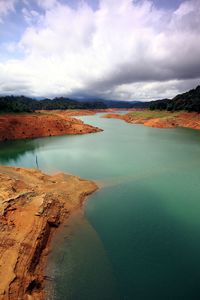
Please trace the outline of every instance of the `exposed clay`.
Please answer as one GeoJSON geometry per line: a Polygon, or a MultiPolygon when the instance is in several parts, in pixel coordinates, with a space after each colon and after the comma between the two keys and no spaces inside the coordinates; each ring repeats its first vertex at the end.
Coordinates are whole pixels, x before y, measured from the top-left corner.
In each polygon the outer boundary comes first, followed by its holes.
{"type": "Polygon", "coordinates": [[[0,188],[0,300],[33,299],[38,300],[45,299],[44,288],[44,268],[48,252],[48,248],[52,235],[55,230],[73,211],[81,206],[83,201],[87,195],[97,190],[97,185],[90,181],[81,179],[72,175],[58,174],[53,176],[49,176],[37,170],[7,167],[0,167],[0,179],[1,183],[0,188]]]}
{"type": "Polygon", "coordinates": [[[136,124],[142,124],[146,126],[158,128],[171,128],[182,127],[195,129],[200,130],[200,114],[196,113],[178,112],[176,114],[168,113],[168,116],[163,117],[159,118],[155,117],[146,118],[141,116],[142,117],[139,117],[132,112],[125,115],[113,114],[115,113],[103,115],[103,118],[111,118],[123,120],[127,122],[127,123],[136,124]]]}
{"type": "Polygon", "coordinates": [[[83,121],[70,117],[70,115],[59,112],[44,112],[46,113],[24,114],[9,114],[0,116],[0,141],[39,137],[52,136],[71,134],[81,134],[97,132],[102,131],[102,130],[96,127],[89,125],[85,124],[83,121]]]}

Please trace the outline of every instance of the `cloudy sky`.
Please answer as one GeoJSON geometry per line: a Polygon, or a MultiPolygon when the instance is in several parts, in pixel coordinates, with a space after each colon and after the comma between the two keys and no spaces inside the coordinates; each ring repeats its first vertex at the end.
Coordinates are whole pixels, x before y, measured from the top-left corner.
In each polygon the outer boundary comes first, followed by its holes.
{"type": "Polygon", "coordinates": [[[200,0],[150,0],[38,0],[0,0],[0,94],[22,94],[37,97],[53,97],[63,95],[73,97],[94,97],[112,99],[137,100],[148,100],[174,96],[178,93],[196,87],[200,82],[200,0]]]}

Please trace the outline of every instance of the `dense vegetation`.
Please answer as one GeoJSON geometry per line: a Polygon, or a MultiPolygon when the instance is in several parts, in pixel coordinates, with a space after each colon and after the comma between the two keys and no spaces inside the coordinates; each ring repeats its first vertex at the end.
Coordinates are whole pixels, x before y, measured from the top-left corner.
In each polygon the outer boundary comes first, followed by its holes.
{"type": "Polygon", "coordinates": [[[122,101],[98,100],[100,99],[94,100],[96,99],[85,101],[80,101],[74,100],[67,98],[62,97],[58,98],[54,98],[53,100],[47,99],[41,100],[37,100],[30,98],[22,96],[2,96],[0,99],[0,112],[31,112],[36,110],[40,110],[73,109],[94,109],[117,108],[132,108],[135,102],[122,101]]]}
{"type": "Polygon", "coordinates": [[[152,110],[157,110],[178,111],[182,110],[200,112],[200,85],[197,88],[185,93],[178,95],[172,99],[164,99],[155,101],[147,102],[139,102],[117,101],[98,99],[93,99],[81,101],[74,100],[67,98],[62,97],[51,100],[50,99],[38,100],[22,96],[4,96],[0,97],[0,112],[31,112],[37,110],[69,109],[94,109],[117,108],[146,108],[152,110]]]}
{"type": "Polygon", "coordinates": [[[31,107],[31,102],[32,100],[28,98],[21,96],[23,97],[11,96],[6,96],[4,97],[0,97],[0,111],[7,112],[30,112],[31,110],[30,105],[31,107]]]}
{"type": "Polygon", "coordinates": [[[185,110],[190,112],[194,111],[195,112],[199,112],[200,114],[200,86],[199,86],[195,89],[193,89],[185,93],[177,95],[177,96],[172,99],[165,99],[147,102],[138,102],[133,105],[134,108],[140,108],[154,110],[178,111],[185,110]]]}
{"type": "Polygon", "coordinates": [[[61,98],[56,98],[52,100],[48,99],[41,100],[37,100],[30,98],[22,96],[3,96],[5,97],[0,97],[0,111],[5,112],[31,112],[37,110],[41,110],[72,109],[97,109],[106,108],[106,104],[99,102],[80,102],[66,98],[60,97],[61,98]]]}
{"type": "Polygon", "coordinates": [[[190,112],[194,111],[200,113],[200,86],[199,86],[195,89],[193,89],[188,92],[181,94],[178,95],[172,99],[167,99],[155,101],[149,103],[149,108],[152,110],[157,110],[157,109],[161,110],[176,111],[185,110],[190,112]]]}

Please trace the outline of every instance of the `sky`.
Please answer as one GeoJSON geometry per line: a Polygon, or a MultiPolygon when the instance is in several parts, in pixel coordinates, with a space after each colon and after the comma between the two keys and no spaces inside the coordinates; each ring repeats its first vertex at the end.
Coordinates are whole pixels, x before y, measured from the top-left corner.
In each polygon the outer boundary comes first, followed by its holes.
{"type": "Polygon", "coordinates": [[[0,0],[0,95],[24,95],[32,97],[48,97],[65,96],[73,98],[95,98],[150,101],[156,99],[171,98],[200,84],[200,0],[79,0],[0,0]]]}

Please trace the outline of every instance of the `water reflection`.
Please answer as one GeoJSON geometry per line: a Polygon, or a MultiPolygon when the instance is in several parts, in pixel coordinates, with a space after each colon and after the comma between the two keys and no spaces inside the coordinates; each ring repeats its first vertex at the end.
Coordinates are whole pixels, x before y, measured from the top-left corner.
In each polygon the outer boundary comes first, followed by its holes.
{"type": "Polygon", "coordinates": [[[17,163],[20,159],[22,157],[28,152],[34,153],[37,148],[39,148],[39,144],[35,141],[37,140],[30,140],[26,139],[28,140],[22,140],[10,141],[0,142],[0,164],[5,164],[13,162],[13,163],[17,163]]]}

